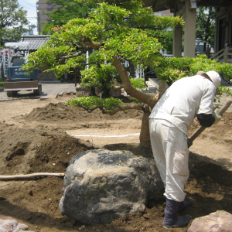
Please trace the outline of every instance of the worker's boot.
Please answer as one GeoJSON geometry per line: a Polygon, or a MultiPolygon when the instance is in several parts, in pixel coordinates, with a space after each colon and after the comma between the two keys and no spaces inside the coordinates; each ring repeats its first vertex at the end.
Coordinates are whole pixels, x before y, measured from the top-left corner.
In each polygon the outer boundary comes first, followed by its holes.
{"type": "Polygon", "coordinates": [[[181,202],[173,201],[175,200],[166,199],[166,207],[164,213],[165,211],[165,215],[163,223],[163,227],[166,228],[173,228],[187,226],[191,219],[191,216],[187,215],[181,216],[177,216],[177,213],[181,202]]]}
{"type": "Polygon", "coordinates": [[[187,207],[193,204],[193,200],[186,197],[184,201],[180,202],[179,208],[178,209],[178,213],[185,209],[187,207]]]}

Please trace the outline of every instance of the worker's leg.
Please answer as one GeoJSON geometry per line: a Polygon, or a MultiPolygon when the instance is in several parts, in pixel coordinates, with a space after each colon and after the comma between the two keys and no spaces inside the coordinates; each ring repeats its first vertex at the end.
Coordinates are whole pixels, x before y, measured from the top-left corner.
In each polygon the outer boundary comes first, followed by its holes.
{"type": "Polygon", "coordinates": [[[166,180],[165,197],[169,199],[174,200],[179,202],[184,201],[186,195],[184,192],[184,188],[186,183],[189,176],[188,162],[189,158],[187,143],[187,136],[181,131],[173,125],[169,125],[169,131],[168,136],[165,141],[166,143],[166,180]]]}
{"type": "Polygon", "coordinates": [[[164,184],[165,187],[166,185],[166,162],[164,148],[162,138],[163,137],[165,137],[166,130],[162,130],[162,121],[164,120],[150,119],[149,122],[150,139],[151,139],[152,150],[153,154],[159,173],[164,184]],[[161,135],[161,134],[165,134],[162,136],[161,135]]]}
{"type": "Polygon", "coordinates": [[[184,201],[185,197],[184,188],[189,175],[188,166],[188,157],[187,136],[181,131],[170,123],[164,120],[150,119],[149,122],[150,135],[153,154],[158,169],[162,180],[165,186],[165,197],[179,202],[184,201]]]}
{"type": "Polygon", "coordinates": [[[191,202],[187,200],[185,203],[184,198],[185,200],[184,186],[188,178],[188,150],[186,140],[186,135],[167,121],[161,120],[150,119],[150,132],[152,148],[157,167],[160,173],[162,179],[165,184],[165,195],[167,199],[166,201],[165,216],[163,226],[168,227],[175,227],[184,226],[188,224],[191,219],[190,215],[181,216],[177,216],[177,212],[190,204],[191,202]],[[186,150],[184,144],[186,142],[186,150]],[[186,153],[187,156],[182,155],[186,153]],[[172,200],[173,197],[176,200],[172,200]]]}
{"type": "Polygon", "coordinates": [[[187,143],[187,136],[181,131],[177,128],[172,125],[165,124],[169,127],[168,137],[166,139],[166,148],[165,152],[166,156],[166,183],[165,194],[166,200],[165,217],[163,222],[163,226],[169,228],[175,227],[186,226],[190,222],[191,218],[189,215],[177,216],[177,213],[184,207],[192,203],[192,201],[185,200],[185,196],[184,189],[186,183],[189,176],[188,161],[189,159],[187,143]]]}

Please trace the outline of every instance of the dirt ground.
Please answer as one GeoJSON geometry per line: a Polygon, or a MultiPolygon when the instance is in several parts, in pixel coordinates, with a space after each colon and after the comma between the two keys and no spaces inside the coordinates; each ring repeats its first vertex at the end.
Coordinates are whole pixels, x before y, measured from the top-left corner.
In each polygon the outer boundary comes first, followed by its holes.
{"type": "MultiPolygon", "coordinates": [[[[65,95],[56,99],[41,100],[37,99],[29,99],[0,102],[0,175],[9,175],[26,174],[40,172],[52,172],[61,173],[65,171],[72,156],[82,151],[102,147],[112,150],[131,150],[135,155],[152,158],[152,154],[150,149],[138,146],[142,112],[136,110],[119,113],[112,117],[102,114],[99,109],[89,113],[81,108],[74,108],[64,105],[65,101],[74,96],[65,95]]],[[[65,216],[60,215],[58,204],[62,195],[63,177],[38,177],[25,180],[0,181],[0,218],[4,216],[10,216],[29,226],[29,231],[44,232],[57,232],[61,231],[68,232],[80,231],[119,232],[134,232],[140,231],[157,232],[167,231],[161,227],[165,202],[163,197],[158,202],[148,201],[145,213],[136,213],[116,220],[109,224],[102,224],[93,226],[80,224],[65,216]]],[[[182,214],[189,214],[194,218],[203,216],[222,209],[232,214],[232,158],[231,154],[232,146],[232,112],[229,110],[218,124],[206,129],[195,141],[190,150],[190,177],[186,188],[187,196],[194,200],[194,205],[184,210],[182,214]]],[[[168,231],[186,232],[188,227],[183,228],[169,229],[168,231]]],[[[199,126],[195,123],[191,130],[191,133],[199,126]]]]}

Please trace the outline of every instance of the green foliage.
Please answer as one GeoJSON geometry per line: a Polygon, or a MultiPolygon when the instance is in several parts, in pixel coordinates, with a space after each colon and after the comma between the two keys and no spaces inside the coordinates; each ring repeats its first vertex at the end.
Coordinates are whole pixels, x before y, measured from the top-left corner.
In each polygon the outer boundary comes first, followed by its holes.
{"type": "Polygon", "coordinates": [[[103,100],[103,106],[106,110],[111,111],[117,108],[118,108],[118,106],[123,104],[123,103],[121,99],[117,99],[112,97],[104,99],[103,100]]]}
{"type": "MultiPolygon", "coordinates": [[[[35,70],[36,68],[40,69],[44,69],[47,71],[54,71],[54,73],[58,76],[70,70],[71,67],[77,67],[75,66],[79,65],[72,60],[75,59],[75,57],[71,60],[67,63],[65,65],[61,64],[57,66],[56,64],[57,58],[62,64],[62,60],[64,56],[67,56],[72,54],[73,48],[72,48],[68,46],[56,47],[52,47],[51,48],[49,44],[41,46],[36,52],[35,52],[28,55],[28,62],[23,65],[22,67],[24,70],[31,71],[35,70]],[[71,61],[73,63],[70,65],[71,61]]],[[[85,60],[85,57],[80,56],[76,58],[78,59],[79,60],[85,60]]]]}
{"type": "MultiPolygon", "coordinates": [[[[172,58],[160,59],[160,63],[156,66],[155,71],[155,72],[159,79],[163,80],[168,83],[170,84],[179,79],[183,77],[195,75],[199,71],[203,71],[207,72],[208,71],[213,70],[219,73],[223,78],[229,82],[232,78],[232,65],[227,63],[223,63],[223,64],[216,62],[216,60],[212,60],[207,58],[207,56],[203,54],[194,58],[183,57],[179,58],[172,58]]],[[[232,92],[230,88],[219,86],[217,89],[216,96],[216,100],[219,100],[219,97],[224,93],[229,96],[232,96],[232,92]]]]}
{"type": "Polygon", "coordinates": [[[204,55],[200,55],[195,58],[182,57],[180,58],[173,57],[173,58],[160,59],[155,68],[155,72],[158,77],[166,82],[171,83],[183,77],[188,76],[194,75],[199,71],[201,70],[206,72],[212,70],[214,70],[224,77],[223,78],[229,81],[232,77],[232,65],[227,63],[222,63],[224,64],[219,63],[215,60],[208,59],[206,55],[202,54],[204,55]]]}
{"type": "Polygon", "coordinates": [[[88,69],[82,70],[81,73],[82,77],[82,81],[81,85],[85,87],[98,87],[102,88],[104,87],[108,89],[112,88],[115,85],[112,83],[112,79],[119,75],[118,74],[115,68],[115,67],[110,64],[100,64],[99,66],[95,65],[93,65],[88,69]]]}
{"type": "Polygon", "coordinates": [[[67,1],[63,0],[49,0],[47,2],[49,3],[53,3],[62,7],[59,9],[54,10],[50,13],[46,13],[52,21],[45,24],[42,31],[42,34],[53,34],[54,32],[53,28],[59,26],[61,26],[65,24],[70,20],[78,17],[81,18],[87,18],[91,9],[97,6],[95,3],[85,3],[87,2],[80,3],[75,0],[71,0],[67,1]]]}
{"type": "Polygon", "coordinates": [[[141,101],[135,98],[131,97],[130,96],[130,100],[134,101],[133,102],[138,104],[142,102],[141,101]]]}
{"type": "Polygon", "coordinates": [[[192,60],[192,64],[190,66],[190,74],[195,74],[200,70],[202,70],[206,72],[212,70],[218,71],[218,67],[222,65],[215,60],[208,59],[206,55],[201,55],[192,60]]]}
{"type": "Polygon", "coordinates": [[[112,97],[104,99],[97,97],[92,96],[88,97],[82,97],[71,99],[64,104],[66,104],[72,106],[70,107],[78,106],[82,107],[87,110],[91,111],[97,108],[100,108],[103,112],[108,111],[106,112],[111,111],[115,109],[120,105],[124,103],[122,101],[121,99],[117,99],[112,97]]]}
{"type": "Polygon", "coordinates": [[[4,84],[5,80],[4,79],[0,79],[0,89],[4,89],[4,84]]]}
{"type": "Polygon", "coordinates": [[[54,33],[53,27],[54,29],[55,25],[51,22],[46,22],[43,27],[42,31],[42,35],[50,35],[54,33]]]}
{"type": "Polygon", "coordinates": [[[137,89],[145,89],[147,87],[145,82],[143,78],[139,78],[135,79],[136,78],[131,78],[130,81],[132,86],[137,89]]]}
{"type": "Polygon", "coordinates": [[[232,78],[232,65],[228,63],[223,63],[218,65],[216,71],[217,69],[218,74],[219,72],[221,76],[222,74],[222,76],[226,81],[231,82],[232,78]]]}
{"type": "Polygon", "coordinates": [[[160,42],[162,43],[164,48],[167,52],[167,54],[173,54],[173,31],[167,31],[164,35],[164,41],[160,42]]]}
{"type": "Polygon", "coordinates": [[[0,0],[0,20],[1,24],[0,29],[0,46],[3,46],[5,42],[12,42],[19,41],[23,32],[27,31],[28,30],[23,27],[29,23],[26,17],[26,12],[21,6],[20,8],[17,0],[10,0],[12,1],[4,0],[0,0]]]}
{"type": "Polygon", "coordinates": [[[113,56],[124,57],[125,60],[129,60],[135,65],[141,65],[141,68],[145,69],[145,67],[152,63],[156,52],[157,54],[162,47],[156,38],[149,38],[144,32],[134,28],[130,29],[125,30],[121,29],[120,36],[115,35],[114,37],[108,39],[104,46],[101,50],[101,52],[107,61],[111,61],[113,56]]]}
{"type": "Polygon", "coordinates": [[[174,57],[172,58],[160,58],[159,61],[155,67],[154,67],[156,75],[160,78],[159,79],[163,80],[166,82],[171,83],[181,78],[189,75],[190,71],[190,66],[192,62],[192,58],[184,57],[178,58],[174,57]]]}
{"type": "Polygon", "coordinates": [[[227,96],[232,96],[232,90],[230,88],[226,87],[224,87],[220,85],[217,89],[216,98],[219,102],[220,101],[219,96],[222,96],[220,95],[225,94],[227,96]]]}

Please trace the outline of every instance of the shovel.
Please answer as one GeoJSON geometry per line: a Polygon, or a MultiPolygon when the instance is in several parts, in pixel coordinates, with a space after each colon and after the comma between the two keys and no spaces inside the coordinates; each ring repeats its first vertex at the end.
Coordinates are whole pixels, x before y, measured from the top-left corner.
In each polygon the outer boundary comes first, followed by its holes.
{"type": "MultiPolygon", "coordinates": [[[[188,144],[192,144],[195,139],[207,128],[202,126],[189,138],[188,139],[188,144]]],[[[219,110],[219,114],[222,115],[223,115],[223,114],[230,106],[232,102],[232,99],[228,99],[225,103],[219,110]]]]}

